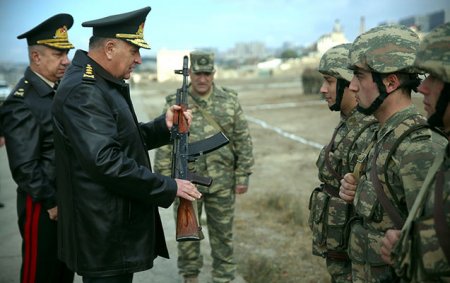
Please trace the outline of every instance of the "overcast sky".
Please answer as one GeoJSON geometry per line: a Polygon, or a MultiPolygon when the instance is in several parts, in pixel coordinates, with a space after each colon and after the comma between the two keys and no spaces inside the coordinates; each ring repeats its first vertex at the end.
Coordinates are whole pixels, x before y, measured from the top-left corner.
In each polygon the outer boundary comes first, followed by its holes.
{"type": "Polygon", "coordinates": [[[360,18],[364,15],[366,29],[374,27],[381,22],[398,20],[413,15],[423,15],[450,7],[450,0],[296,0],[191,0],[187,1],[177,0],[124,0],[119,1],[109,0],[0,0],[0,62],[26,62],[26,40],[17,40],[17,35],[29,30],[44,20],[57,13],[68,13],[74,15],[74,25],[69,31],[69,39],[77,48],[86,50],[93,29],[80,27],[82,22],[138,9],[147,6],[152,8],[147,18],[144,33],[145,40],[152,45],[152,50],[140,52],[144,56],[155,56],[157,51],[163,48],[167,49],[182,50],[209,47],[224,51],[233,47],[237,42],[263,41],[268,47],[279,47],[285,42],[306,46],[317,40],[322,34],[331,32],[335,20],[339,20],[348,40],[353,41],[359,32],[360,18]]]}

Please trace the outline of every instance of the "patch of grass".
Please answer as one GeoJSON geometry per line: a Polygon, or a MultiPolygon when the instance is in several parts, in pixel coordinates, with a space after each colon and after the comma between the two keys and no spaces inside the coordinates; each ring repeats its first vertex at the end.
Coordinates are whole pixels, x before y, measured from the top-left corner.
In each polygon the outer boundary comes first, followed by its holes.
{"type": "Polygon", "coordinates": [[[264,255],[258,254],[250,254],[246,260],[245,258],[246,265],[242,267],[242,269],[240,272],[248,283],[273,283],[284,282],[280,276],[280,267],[277,266],[276,260],[264,255]]]}
{"type": "MultiPolygon", "coordinates": [[[[257,202],[260,211],[266,212],[269,210],[277,211],[280,221],[287,224],[293,224],[298,225],[301,227],[306,227],[308,222],[309,211],[308,206],[309,199],[300,198],[296,196],[287,193],[282,194],[274,192],[270,192],[259,197],[259,199],[257,202]]],[[[260,217],[264,217],[262,213],[260,217]]]]}

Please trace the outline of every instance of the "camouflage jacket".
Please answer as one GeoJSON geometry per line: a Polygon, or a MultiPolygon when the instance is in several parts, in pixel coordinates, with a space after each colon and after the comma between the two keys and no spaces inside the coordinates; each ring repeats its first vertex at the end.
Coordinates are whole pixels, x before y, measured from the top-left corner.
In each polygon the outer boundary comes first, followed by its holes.
{"type": "Polygon", "coordinates": [[[443,250],[443,242],[448,241],[450,236],[448,232],[450,228],[450,149],[448,146],[446,155],[443,162],[437,171],[427,173],[434,177],[426,189],[427,192],[411,227],[402,233],[401,237],[392,254],[395,270],[400,276],[409,282],[439,282],[450,281],[450,269],[449,260],[443,250]],[[436,205],[438,200],[441,205],[436,205]],[[437,232],[437,227],[441,230],[437,232]]]}
{"type": "Polygon", "coordinates": [[[316,164],[319,170],[319,180],[323,183],[338,189],[340,185],[340,181],[345,174],[353,171],[358,155],[361,154],[371,141],[377,127],[376,121],[373,116],[367,116],[359,112],[355,109],[353,109],[348,117],[341,117],[341,120],[335,130],[335,139],[330,141],[331,145],[328,159],[330,163],[331,170],[326,164],[326,154],[328,145],[324,147],[321,151],[316,164]],[[336,179],[335,173],[337,173],[340,177],[336,179]]]}
{"type": "MultiPolygon", "coordinates": [[[[314,255],[333,258],[341,257],[346,258],[346,254],[348,235],[345,231],[345,227],[352,215],[352,206],[338,197],[340,181],[345,174],[349,172],[353,172],[358,155],[365,149],[373,138],[377,125],[373,116],[367,116],[360,113],[355,108],[351,112],[348,117],[342,116],[340,122],[336,128],[329,144],[323,148],[316,163],[319,170],[319,178],[322,182],[321,186],[313,190],[309,202],[310,213],[308,222],[313,232],[313,242],[312,251],[314,255]]],[[[338,272],[342,275],[342,269],[338,272]]]]}
{"type": "Polygon", "coordinates": [[[352,261],[373,266],[380,266],[384,265],[380,255],[381,240],[386,230],[395,228],[393,221],[381,205],[370,175],[372,164],[372,159],[376,150],[380,149],[376,162],[377,175],[382,185],[383,192],[402,217],[406,217],[425,178],[428,170],[436,156],[445,154],[445,148],[447,144],[447,139],[437,132],[425,127],[412,132],[402,139],[397,147],[393,147],[397,139],[409,128],[419,124],[425,124],[426,120],[417,111],[415,107],[412,105],[393,115],[380,128],[376,135],[376,144],[369,154],[365,173],[359,181],[354,201],[355,212],[363,220],[359,222],[353,222],[350,235],[349,252],[352,261]]]}
{"type": "MultiPolygon", "coordinates": [[[[220,131],[224,131],[224,134],[230,139],[230,144],[210,153],[199,157],[193,164],[189,164],[190,170],[195,172],[199,175],[211,177],[214,181],[209,191],[218,190],[225,185],[228,189],[237,184],[248,185],[249,179],[254,162],[252,150],[252,142],[247,121],[237,97],[237,93],[228,89],[213,84],[213,90],[210,96],[205,100],[193,96],[189,89],[189,98],[188,104],[193,113],[193,118],[190,129],[189,141],[192,142],[207,138],[220,131]],[[208,113],[217,123],[221,129],[217,129],[217,126],[211,124],[203,115],[199,108],[208,113]]],[[[170,145],[158,149],[155,154],[155,170],[164,175],[170,175],[171,151],[170,145]]],[[[165,109],[171,105],[175,104],[176,94],[166,96],[166,102],[165,109]]],[[[199,186],[199,190],[206,190],[199,186]]]]}

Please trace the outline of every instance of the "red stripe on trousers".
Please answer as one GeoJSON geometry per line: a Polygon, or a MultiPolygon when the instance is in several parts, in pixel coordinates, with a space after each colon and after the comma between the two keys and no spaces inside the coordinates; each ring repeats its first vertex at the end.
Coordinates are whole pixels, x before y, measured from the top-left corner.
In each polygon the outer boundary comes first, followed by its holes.
{"type": "Polygon", "coordinates": [[[23,270],[22,283],[34,283],[36,277],[37,255],[38,230],[39,224],[39,219],[41,208],[41,204],[39,203],[33,204],[32,198],[29,196],[27,196],[26,203],[26,218],[24,230],[24,237],[25,253],[23,261],[23,270]]]}

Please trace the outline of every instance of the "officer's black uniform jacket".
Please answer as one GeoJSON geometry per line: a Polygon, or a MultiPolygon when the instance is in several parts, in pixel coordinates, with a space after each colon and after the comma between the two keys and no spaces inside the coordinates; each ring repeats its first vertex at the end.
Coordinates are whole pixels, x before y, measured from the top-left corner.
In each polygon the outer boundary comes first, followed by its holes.
{"type": "MultiPolygon", "coordinates": [[[[25,72],[23,77],[16,86],[0,108],[0,120],[2,124],[3,132],[6,141],[6,145],[10,168],[13,178],[17,184],[19,194],[28,194],[34,202],[41,202],[44,209],[50,209],[56,205],[55,194],[55,180],[53,134],[51,109],[54,95],[54,90],[28,67],[25,72]]],[[[27,199],[23,197],[18,200],[24,200],[27,199]]]]}
{"type": "Polygon", "coordinates": [[[169,143],[170,134],[165,123],[164,115],[147,124],[138,124],[130,98],[128,85],[121,80],[115,79],[83,51],[78,50],[58,89],[53,105],[58,195],[58,233],[59,257],[73,270],[84,276],[99,277],[142,271],[152,267],[154,258],[158,256],[168,257],[158,206],[169,207],[176,195],[177,185],[173,179],[152,172],[147,150],[169,143]]]}

